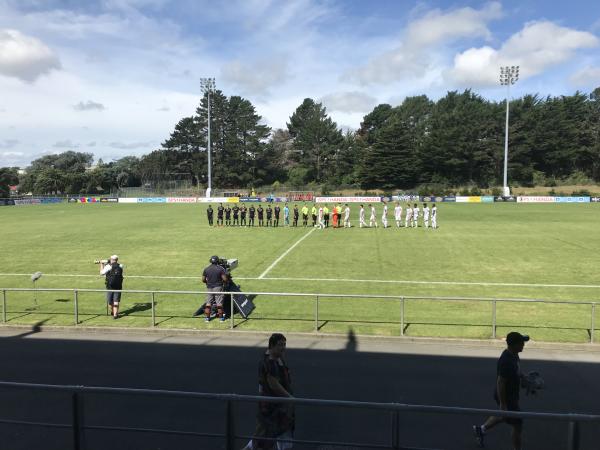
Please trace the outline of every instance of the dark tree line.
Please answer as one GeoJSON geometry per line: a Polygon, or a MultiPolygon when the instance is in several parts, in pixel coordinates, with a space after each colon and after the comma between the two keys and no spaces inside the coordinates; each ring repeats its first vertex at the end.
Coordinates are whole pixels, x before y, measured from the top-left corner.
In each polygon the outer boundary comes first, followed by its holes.
{"type": "MultiPolygon", "coordinates": [[[[365,116],[358,130],[344,133],[331,118],[322,104],[307,97],[290,116],[285,129],[271,129],[265,125],[250,101],[238,96],[227,97],[219,90],[210,95],[213,187],[219,189],[256,187],[279,183],[294,187],[321,185],[332,187],[346,185],[369,189],[414,189],[421,185],[439,191],[452,187],[469,185],[485,188],[502,185],[504,150],[504,125],[505,103],[486,100],[470,90],[462,92],[451,91],[435,102],[425,96],[408,97],[397,107],[382,103],[365,116]]],[[[600,182],[600,87],[588,95],[578,92],[571,96],[547,97],[528,95],[510,102],[509,185],[554,185],[568,178],[577,182],[600,182]]],[[[91,170],[93,154],[69,151],[58,155],[48,155],[33,161],[19,181],[21,192],[46,193],[103,193],[129,186],[139,186],[144,180],[163,179],[176,174],[201,187],[207,186],[207,153],[208,97],[204,95],[194,115],[182,118],[160,148],[140,158],[130,156],[105,164],[101,162],[91,170]]],[[[8,182],[14,183],[15,171],[0,171],[0,196],[8,182]]]]}

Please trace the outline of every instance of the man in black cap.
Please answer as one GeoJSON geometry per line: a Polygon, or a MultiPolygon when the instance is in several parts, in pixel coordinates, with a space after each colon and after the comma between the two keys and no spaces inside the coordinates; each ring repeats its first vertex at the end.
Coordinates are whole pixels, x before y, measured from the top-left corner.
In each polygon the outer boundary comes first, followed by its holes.
{"type": "Polygon", "coordinates": [[[216,304],[219,319],[222,323],[225,319],[225,314],[223,308],[224,295],[222,294],[224,282],[225,284],[228,280],[228,276],[224,268],[219,263],[219,256],[212,256],[210,259],[210,265],[204,269],[202,276],[202,282],[206,284],[207,296],[206,302],[194,313],[195,317],[200,316],[204,309],[205,319],[206,323],[210,321],[212,306],[216,304]]]}
{"type": "MultiPolygon", "coordinates": [[[[502,411],[520,411],[519,400],[519,392],[521,383],[522,373],[520,369],[520,362],[519,353],[523,351],[525,342],[529,341],[530,337],[514,331],[509,333],[506,338],[507,348],[504,350],[497,363],[497,377],[494,398],[502,411]]],[[[512,432],[511,437],[514,450],[521,450],[522,419],[518,418],[507,418],[495,416],[490,416],[482,426],[473,425],[473,429],[477,442],[482,449],[484,445],[484,437],[487,431],[491,429],[498,424],[504,422],[512,426],[512,432]]]]}

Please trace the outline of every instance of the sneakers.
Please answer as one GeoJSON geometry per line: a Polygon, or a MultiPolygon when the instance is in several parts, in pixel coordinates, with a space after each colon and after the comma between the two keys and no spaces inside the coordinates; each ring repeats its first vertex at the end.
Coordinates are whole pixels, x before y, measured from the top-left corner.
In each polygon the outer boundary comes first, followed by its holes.
{"type": "Polygon", "coordinates": [[[210,320],[210,317],[205,317],[205,322],[210,322],[211,318],[210,320]]]}
{"type": "Polygon", "coordinates": [[[220,322],[224,322],[226,319],[225,315],[223,315],[222,317],[221,315],[220,322]]]}
{"type": "Polygon", "coordinates": [[[473,431],[476,441],[480,448],[484,448],[484,434],[481,428],[481,426],[475,425],[473,425],[473,431]]]}

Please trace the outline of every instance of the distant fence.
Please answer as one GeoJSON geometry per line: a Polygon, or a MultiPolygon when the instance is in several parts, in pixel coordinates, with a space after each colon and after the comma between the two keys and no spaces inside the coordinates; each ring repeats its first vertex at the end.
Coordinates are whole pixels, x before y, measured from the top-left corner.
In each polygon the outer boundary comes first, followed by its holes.
{"type": "MultiPolygon", "coordinates": [[[[254,436],[237,434],[235,404],[262,402],[323,407],[334,410],[333,414],[341,409],[356,409],[362,411],[381,411],[390,413],[390,420],[387,425],[382,421],[379,434],[388,436],[387,442],[369,443],[290,439],[281,441],[302,445],[362,448],[375,448],[397,450],[429,450],[423,447],[417,448],[403,446],[400,428],[400,413],[419,413],[431,415],[472,416],[496,416],[536,420],[553,423],[560,422],[568,424],[565,446],[552,446],[556,449],[580,450],[580,423],[597,423],[600,428],[600,415],[521,412],[457,407],[331,400],[300,398],[283,398],[247,395],[205,393],[161,390],[38,384],[7,382],[0,382],[0,388],[6,390],[45,391],[63,393],[70,397],[70,423],[65,423],[19,420],[0,418],[0,424],[48,428],[71,429],[70,449],[81,450],[85,447],[85,430],[109,432],[114,431],[138,433],[146,433],[203,438],[221,438],[226,450],[237,450],[236,439],[243,439],[245,443],[254,436]],[[84,421],[85,414],[85,399],[93,395],[137,397],[148,397],[156,399],[174,398],[197,401],[217,401],[225,403],[224,414],[224,431],[220,433],[210,433],[186,430],[125,427],[116,422],[111,425],[98,425],[84,421]]],[[[27,411],[35,411],[37,405],[32,404],[27,411]]]]}
{"type": "MultiPolygon", "coordinates": [[[[438,301],[443,302],[459,302],[486,303],[491,306],[488,325],[491,339],[497,339],[497,329],[499,325],[497,319],[497,304],[531,304],[581,306],[589,306],[589,342],[594,344],[596,306],[600,302],[588,301],[568,301],[537,299],[507,298],[436,297],[418,296],[342,294],[257,292],[224,292],[224,295],[237,295],[275,297],[298,298],[306,298],[314,300],[313,318],[314,322],[314,332],[319,333],[321,329],[319,308],[322,300],[326,298],[349,299],[378,299],[390,302],[390,312],[394,312],[398,307],[400,319],[397,324],[399,328],[401,337],[405,335],[406,326],[410,323],[405,310],[408,301],[424,302],[438,301]]],[[[7,323],[7,310],[8,294],[12,292],[69,292],[73,301],[73,319],[74,325],[80,325],[79,294],[88,292],[105,293],[107,289],[25,288],[0,288],[2,295],[2,322],[7,323]]],[[[121,293],[148,295],[151,313],[151,321],[149,325],[156,328],[156,295],[161,294],[171,294],[185,296],[196,296],[205,295],[210,292],[204,291],[148,290],[107,290],[121,293]]],[[[235,304],[231,302],[229,326],[232,331],[235,327],[235,304]]],[[[519,324],[511,323],[510,327],[519,327],[519,324]]],[[[251,316],[243,320],[252,320],[251,316]]],[[[436,325],[435,322],[428,325],[436,325]]],[[[390,320],[388,315],[385,319],[390,320]]]]}
{"type": "MultiPolygon", "coordinates": [[[[478,204],[483,203],[561,203],[595,203],[600,202],[600,197],[580,196],[563,197],[553,196],[432,196],[407,195],[396,195],[392,196],[322,196],[314,197],[314,201],[318,203],[368,203],[400,201],[405,202],[415,202],[438,203],[442,202],[478,204]]],[[[284,196],[230,197],[215,197],[207,198],[201,195],[183,197],[179,196],[149,196],[145,197],[131,196],[104,196],[95,195],[91,196],[41,197],[0,199],[0,206],[56,204],[65,202],[74,203],[99,204],[106,203],[209,203],[265,202],[284,202],[293,201],[284,196]]]]}

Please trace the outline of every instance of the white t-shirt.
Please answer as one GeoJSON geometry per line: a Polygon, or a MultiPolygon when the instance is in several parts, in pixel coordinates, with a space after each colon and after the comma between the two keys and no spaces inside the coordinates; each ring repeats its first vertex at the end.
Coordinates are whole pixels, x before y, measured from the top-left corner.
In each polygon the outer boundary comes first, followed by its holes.
{"type": "MultiPolygon", "coordinates": [[[[108,264],[104,266],[104,267],[100,272],[101,275],[106,275],[112,268],[111,264],[108,264]]],[[[125,267],[121,264],[118,265],[122,268],[125,267]]]]}
{"type": "Polygon", "coordinates": [[[430,211],[429,207],[425,207],[423,210],[424,218],[426,220],[428,220],[429,219],[430,211]]]}
{"type": "Polygon", "coordinates": [[[374,219],[375,219],[376,215],[376,212],[374,207],[371,207],[371,218],[374,219]]]}
{"type": "Polygon", "coordinates": [[[432,218],[436,218],[437,212],[437,208],[434,206],[431,211],[432,217],[432,218]]]}
{"type": "Polygon", "coordinates": [[[398,219],[401,217],[402,213],[402,207],[398,205],[398,206],[395,207],[394,212],[395,218],[398,219]]]}
{"type": "Polygon", "coordinates": [[[387,204],[385,204],[383,210],[382,217],[386,217],[388,212],[388,208],[387,204]]]}
{"type": "Polygon", "coordinates": [[[413,210],[413,216],[414,218],[418,218],[419,213],[419,209],[418,207],[414,207],[413,210]]]}
{"type": "Polygon", "coordinates": [[[348,207],[346,207],[344,211],[345,215],[345,218],[346,220],[349,219],[350,215],[350,208],[348,207]]]}
{"type": "Polygon", "coordinates": [[[360,219],[364,221],[365,217],[365,212],[364,208],[361,208],[360,211],[359,215],[360,219]]]}

